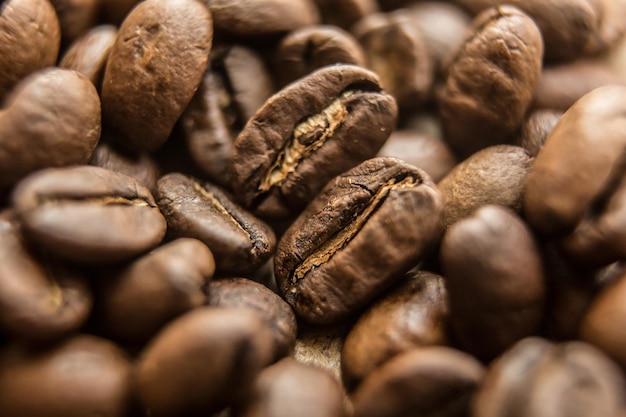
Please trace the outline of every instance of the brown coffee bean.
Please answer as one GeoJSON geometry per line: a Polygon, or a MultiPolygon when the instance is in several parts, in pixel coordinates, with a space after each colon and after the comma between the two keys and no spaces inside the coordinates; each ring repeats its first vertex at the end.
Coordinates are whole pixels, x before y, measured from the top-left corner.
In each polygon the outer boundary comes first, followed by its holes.
{"type": "Polygon", "coordinates": [[[484,373],[483,367],[476,359],[460,351],[445,347],[423,347],[408,351],[393,358],[372,373],[359,387],[352,396],[354,407],[354,417],[384,417],[417,415],[428,417],[434,416],[451,417],[459,417],[467,415],[472,397],[480,384],[484,373]]]}
{"type": "Polygon", "coordinates": [[[540,32],[532,19],[518,9],[510,6],[487,9],[474,19],[475,34],[467,39],[450,66],[446,83],[439,99],[440,112],[448,141],[457,154],[464,158],[481,149],[491,145],[510,142],[523,121],[526,112],[530,104],[540,75],[543,52],[543,44],[540,32]]]}
{"type": "Polygon", "coordinates": [[[62,68],[71,69],[79,72],[85,75],[99,90],[102,79],[106,62],[117,36],[117,27],[110,25],[100,25],[92,28],[69,47],[58,65],[62,68]]]}
{"type": "Polygon", "coordinates": [[[377,368],[396,355],[420,346],[439,345],[447,343],[447,317],[448,313],[447,294],[443,277],[429,272],[421,271],[404,278],[406,281],[376,303],[361,317],[349,332],[343,345],[341,358],[342,376],[344,384],[348,389],[352,389],[377,368]]]}
{"type": "Polygon", "coordinates": [[[125,417],[130,414],[133,391],[131,375],[132,369],[131,364],[123,351],[107,340],[87,335],[77,335],[46,348],[37,348],[15,343],[2,349],[0,357],[0,414],[4,417],[88,417],[92,416],[125,417]]]}
{"type": "Polygon", "coordinates": [[[449,226],[471,214],[475,210],[485,205],[495,204],[507,207],[517,212],[521,211],[523,202],[524,192],[528,174],[534,161],[523,148],[509,145],[496,145],[481,150],[459,164],[437,184],[445,202],[446,225],[449,226]]]}
{"type": "Polygon", "coordinates": [[[440,256],[450,300],[450,325],[455,338],[463,349],[486,361],[493,359],[520,339],[538,333],[543,315],[546,289],[539,250],[529,229],[512,211],[500,206],[485,206],[476,211],[471,216],[452,225],[443,236],[440,256]]]}
{"type": "Polygon", "coordinates": [[[573,230],[588,212],[594,213],[613,192],[623,173],[623,156],[626,139],[621,133],[626,122],[626,86],[608,86],[596,89],[579,100],[563,115],[548,137],[537,157],[528,177],[524,198],[524,214],[530,225],[541,234],[548,236],[561,236],[573,230]]]}
{"type": "Polygon", "coordinates": [[[38,171],[20,182],[13,192],[13,204],[26,235],[30,240],[59,256],[79,262],[112,262],[131,258],[157,245],[163,239],[166,229],[166,223],[148,189],[131,177],[101,168],[89,166],[79,166],[38,171]]]}
{"type": "Polygon", "coordinates": [[[334,26],[324,25],[315,25],[301,28],[293,31],[283,38],[277,48],[274,59],[274,67],[279,83],[283,86],[308,74],[320,68],[337,63],[358,65],[365,68],[365,56],[360,44],[349,32],[334,26]]]}
{"type": "Polygon", "coordinates": [[[433,83],[434,64],[431,60],[425,41],[417,27],[406,13],[399,11],[395,12],[370,14],[353,26],[352,31],[362,45],[365,52],[368,67],[380,76],[381,86],[397,100],[401,114],[422,106],[428,97],[433,83]]]}
{"type": "Polygon", "coordinates": [[[313,0],[319,9],[324,24],[337,26],[344,29],[349,30],[351,26],[362,18],[374,12],[378,11],[378,3],[374,0],[313,0]]]}
{"type": "Polygon", "coordinates": [[[155,417],[200,416],[219,411],[230,404],[249,388],[261,369],[270,363],[271,342],[269,334],[257,314],[239,309],[201,307],[180,317],[165,327],[142,353],[136,370],[137,390],[145,413],[155,417]]]}
{"type": "Polygon", "coordinates": [[[273,357],[278,359],[291,353],[294,347],[298,328],[295,315],[290,305],[285,302],[282,298],[264,285],[246,278],[223,278],[209,283],[207,287],[208,296],[206,300],[206,304],[213,307],[236,308],[242,308],[260,314],[265,321],[274,341],[273,357]]]}
{"type": "Polygon", "coordinates": [[[74,71],[55,68],[50,68],[35,73],[23,80],[6,100],[0,114],[0,188],[4,188],[36,170],[49,167],[57,167],[80,164],[88,162],[100,137],[100,101],[94,85],[84,76],[74,71]]]}
{"type": "Polygon", "coordinates": [[[284,297],[294,308],[298,317],[308,322],[330,324],[357,312],[424,257],[440,237],[443,229],[443,206],[440,194],[426,173],[396,158],[374,158],[337,177],[328,184],[286,231],[279,243],[274,261],[276,281],[284,297]]]}
{"type": "Polygon", "coordinates": [[[111,144],[101,141],[95,149],[90,162],[91,165],[103,168],[123,174],[136,179],[152,191],[155,190],[157,181],[159,177],[159,168],[156,162],[150,154],[144,152],[140,153],[135,153],[117,149],[111,144]]]}
{"type": "Polygon", "coordinates": [[[160,178],[157,184],[157,202],[168,223],[168,234],[178,237],[190,237],[198,239],[206,244],[214,254],[218,273],[249,273],[254,271],[269,259],[276,247],[276,238],[271,228],[234,202],[226,192],[208,183],[201,183],[194,179],[177,173],[173,173],[160,178]]]}
{"type": "Polygon", "coordinates": [[[299,326],[297,338],[292,356],[297,361],[302,364],[315,366],[324,369],[334,376],[337,382],[341,383],[341,352],[343,344],[347,331],[347,324],[344,322],[337,325],[327,326],[307,326],[305,323],[299,326]]]}
{"type": "Polygon", "coordinates": [[[531,157],[535,157],[543,146],[547,137],[562,116],[563,112],[556,110],[543,109],[532,111],[522,126],[519,134],[516,139],[515,144],[525,149],[531,157]]]}
{"type": "Polygon", "coordinates": [[[291,358],[286,358],[263,370],[258,376],[250,393],[245,399],[242,405],[236,407],[235,417],[291,417],[295,416],[304,417],[344,417],[349,415],[340,384],[326,370],[310,365],[303,365],[291,358]]]}
{"type": "Polygon", "coordinates": [[[544,339],[536,338],[527,338],[518,343],[490,365],[483,384],[477,394],[472,409],[472,417],[503,417],[513,415],[523,417],[615,416],[617,412],[624,404],[624,381],[621,372],[616,365],[595,348],[582,342],[576,341],[555,345],[544,339]]]}
{"type": "Polygon", "coordinates": [[[602,0],[596,0],[590,3],[596,12],[600,15],[600,27],[597,35],[592,37],[587,44],[584,53],[592,56],[602,52],[609,52],[617,46],[626,33],[626,3],[622,1],[602,0]]]}
{"type": "Polygon", "coordinates": [[[598,347],[618,362],[622,367],[626,368],[626,351],[623,346],[626,346],[626,338],[622,330],[626,321],[626,307],[623,301],[626,293],[626,274],[622,273],[614,282],[610,283],[605,287],[601,291],[593,301],[581,324],[579,331],[580,338],[598,347]]]}
{"type": "Polygon", "coordinates": [[[395,130],[380,150],[377,156],[389,157],[396,157],[424,170],[431,177],[434,182],[438,182],[448,174],[457,164],[456,158],[444,140],[440,137],[428,133],[424,133],[416,129],[395,130]]]}
{"type": "Polygon", "coordinates": [[[536,87],[533,102],[533,107],[565,111],[584,95],[601,86],[616,84],[626,85],[626,78],[612,69],[602,61],[585,59],[552,66],[543,67],[539,82],[536,87]]]}
{"type": "Polygon", "coordinates": [[[540,29],[545,43],[545,58],[549,61],[559,60],[564,61],[579,57],[588,45],[599,33],[603,12],[602,0],[456,0],[456,2],[474,13],[478,13],[487,8],[507,4],[521,9],[532,18],[540,29]]]}
{"type": "Polygon", "coordinates": [[[216,32],[243,38],[255,39],[254,38],[280,35],[301,27],[319,23],[319,13],[312,0],[202,0],[210,10],[213,17],[216,32]]]}
{"type": "Polygon", "coordinates": [[[36,71],[55,64],[60,47],[61,33],[59,22],[54,9],[48,0],[5,0],[0,7],[0,56],[4,57],[0,61],[0,101],[6,96],[21,79],[36,71]]]}
{"type": "Polygon", "coordinates": [[[69,44],[87,32],[91,27],[95,25],[98,15],[100,4],[100,0],[50,0],[55,9],[59,20],[63,42],[69,44]]]}
{"type": "Polygon", "coordinates": [[[212,252],[199,240],[182,238],[161,246],[133,262],[112,276],[107,273],[101,274],[98,287],[98,299],[96,315],[99,329],[108,337],[124,343],[137,345],[145,342],[170,320],[194,308],[204,305],[205,295],[203,290],[215,272],[215,263],[212,252]]]}
{"type": "Polygon", "coordinates": [[[395,100],[381,90],[375,74],[362,68],[350,65],[338,65],[321,69],[289,86],[270,98],[249,122],[237,138],[232,159],[232,185],[237,197],[244,205],[263,217],[284,217],[299,213],[330,179],[376,154],[395,126],[397,111],[395,100]]]}
{"type": "Polygon", "coordinates": [[[87,319],[92,307],[92,294],[82,276],[69,268],[54,264],[38,257],[26,246],[20,228],[11,211],[0,212],[0,256],[3,260],[0,264],[0,327],[13,335],[32,340],[40,340],[53,339],[78,329],[87,319]]]}
{"type": "Polygon", "coordinates": [[[191,158],[209,179],[220,186],[230,187],[230,165],[235,139],[245,124],[274,92],[273,82],[261,56],[253,50],[246,47],[236,46],[215,48],[211,55],[211,69],[206,72],[196,93],[180,119],[184,136],[191,158]]]}
{"type": "Polygon", "coordinates": [[[105,71],[102,89],[103,121],[124,136],[118,142],[133,150],[155,150],[166,141],[178,119],[196,91],[208,63],[208,56],[212,43],[212,23],[211,16],[206,7],[196,0],[145,0],[133,9],[120,28],[117,39],[110,54],[105,71]]]}

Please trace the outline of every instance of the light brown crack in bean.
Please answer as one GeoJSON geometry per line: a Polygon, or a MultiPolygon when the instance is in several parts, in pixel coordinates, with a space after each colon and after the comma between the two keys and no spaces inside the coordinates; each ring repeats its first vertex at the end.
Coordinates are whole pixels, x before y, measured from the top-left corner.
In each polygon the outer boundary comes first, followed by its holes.
{"type": "Polygon", "coordinates": [[[107,205],[146,206],[154,207],[154,205],[144,199],[138,198],[129,198],[118,196],[85,197],[59,196],[52,197],[46,196],[40,196],[39,201],[42,204],[76,203],[90,204],[107,205]]]}
{"type": "MultiPolygon", "coordinates": [[[[408,188],[414,187],[420,183],[418,179],[411,177],[407,177],[397,182],[397,179],[392,179],[386,182],[372,197],[371,203],[367,205],[361,213],[356,214],[355,219],[337,234],[323,244],[299,265],[295,270],[292,277],[292,283],[295,284],[306,276],[307,273],[329,261],[329,259],[355,237],[378,207],[382,204],[384,200],[391,191],[395,189],[408,188]]],[[[296,286],[292,285],[289,290],[292,293],[298,292],[296,286]]]]}
{"type": "Polygon", "coordinates": [[[329,105],[319,113],[310,117],[296,126],[292,137],[285,147],[279,154],[276,160],[267,173],[259,187],[260,192],[266,192],[272,187],[282,182],[292,173],[296,170],[298,163],[321,147],[328,139],[332,137],[336,129],[341,125],[348,113],[344,103],[345,99],[361,91],[355,90],[348,90],[343,93],[329,105]]]}
{"type": "Polygon", "coordinates": [[[222,214],[230,221],[235,224],[237,228],[244,232],[251,240],[253,239],[249,231],[243,228],[241,224],[234,217],[231,212],[229,212],[215,196],[215,195],[207,190],[199,184],[197,182],[193,182],[193,188],[197,191],[210,202],[217,211],[222,214]]]}

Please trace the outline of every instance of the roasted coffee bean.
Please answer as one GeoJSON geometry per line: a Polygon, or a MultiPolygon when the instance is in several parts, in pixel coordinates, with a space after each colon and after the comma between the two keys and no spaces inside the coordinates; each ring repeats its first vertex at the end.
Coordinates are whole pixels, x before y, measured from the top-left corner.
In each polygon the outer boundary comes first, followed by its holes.
{"type": "Polygon", "coordinates": [[[43,340],[57,338],[77,329],[86,321],[92,305],[92,294],[82,276],[69,268],[54,264],[38,257],[26,246],[19,225],[11,211],[0,212],[0,256],[3,260],[0,264],[0,327],[13,335],[32,340],[43,340]]]}
{"type": "Polygon", "coordinates": [[[50,68],[35,73],[23,80],[6,100],[0,114],[0,189],[12,184],[21,178],[39,169],[50,167],[58,167],[84,163],[88,162],[100,137],[100,101],[94,85],[84,76],[74,71],[55,68],[50,68]]]}
{"type": "Polygon", "coordinates": [[[472,417],[503,417],[513,415],[523,417],[560,417],[615,416],[618,410],[623,408],[625,401],[623,376],[618,367],[598,350],[587,344],[576,341],[555,345],[544,339],[536,338],[527,338],[518,343],[490,365],[482,385],[476,396],[472,409],[472,417]]]}
{"type": "Polygon", "coordinates": [[[420,346],[438,345],[447,344],[447,331],[448,299],[443,277],[429,272],[420,271],[405,278],[403,283],[371,307],[367,312],[362,315],[348,334],[343,345],[341,360],[343,382],[348,389],[354,388],[373,371],[395,355],[420,346]]]}
{"type": "Polygon", "coordinates": [[[299,212],[313,199],[329,180],[377,153],[395,126],[397,111],[395,100],[381,90],[376,74],[362,68],[350,65],[338,65],[321,69],[289,86],[270,98],[249,122],[237,138],[232,159],[232,185],[237,197],[244,205],[263,217],[285,217],[299,212]]]}
{"type": "Polygon", "coordinates": [[[137,389],[145,415],[157,417],[175,417],[183,415],[191,417],[211,415],[234,402],[240,395],[246,392],[262,368],[269,364],[271,357],[271,338],[260,318],[254,313],[239,309],[201,307],[178,318],[162,329],[142,353],[136,369],[137,389]]]}
{"type": "Polygon", "coordinates": [[[413,266],[420,262],[440,237],[443,230],[443,205],[441,195],[425,172],[398,159],[389,157],[370,159],[331,181],[292,224],[280,240],[275,258],[275,275],[278,286],[284,297],[294,308],[298,317],[312,323],[333,323],[357,312],[413,266]]]}
{"type": "Polygon", "coordinates": [[[515,142],[515,144],[525,149],[530,156],[535,157],[544,144],[547,137],[562,116],[563,112],[556,110],[542,109],[544,110],[536,110],[531,113],[525,121],[515,142]]]}
{"type": "Polygon", "coordinates": [[[352,397],[354,408],[354,417],[370,417],[425,416],[459,417],[467,415],[473,395],[481,383],[484,373],[484,368],[476,359],[466,353],[445,347],[423,347],[408,351],[393,358],[377,369],[361,384],[352,397]]]}
{"type": "Polygon", "coordinates": [[[475,33],[467,39],[450,66],[446,83],[439,99],[440,112],[448,141],[457,154],[464,158],[481,149],[491,145],[510,142],[523,121],[540,76],[543,52],[543,44],[540,32],[533,20],[518,9],[510,6],[502,6],[486,10],[476,17],[473,23],[475,33]]]}
{"type": "Polygon", "coordinates": [[[457,161],[454,155],[442,138],[428,133],[423,133],[416,129],[395,130],[380,150],[377,156],[396,157],[424,170],[431,177],[434,182],[438,182],[443,178],[457,165],[457,161]]]}
{"type": "Polygon", "coordinates": [[[521,212],[528,173],[532,166],[533,160],[523,148],[509,145],[497,145],[483,149],[459,164],[438,183],[438,187],[441,192],[445,202],[446,225],[449,226],[461,219],[466,217],[479,207],[490,204],[495,204],[507,207],[517,212],[521,212]]]}
{"type": "Polygon", "coordinates": [[[276,244],[276,238],[271,228],[266,224],[252,215],[233,201],[226,192],[215,186],[208,183],[201,183],[194,179],[178,173],[171,173],[158,180],[156,193],[158,205],[167,220],[169,235],[177,237],[190,237],[198,239],[206,244],[214,254],[218,273],[251,273],[267,261],[274,252],[276,244]]]}
{"type": "Polygon", "coordinates": [[[100,0],[50,0],[55,9],[59,20],[63,42],[66,43],[71,43],[90,29],[96,22],[98,15],[100,4],[100,0]]]}
{"type": "Polygon", "coordinates": [[[449,62],[460,48],[471,30],[471,17],[456,5],[434,1],[421,1],[411,5],[407,11],[413,23],[419,30],[436,70],[440,73],[444,73],[449,62]]]}
{"type": "Polygon", "coordinates": [[[127,175],[136,179],[152,191],[154,190],[159,176],[159,168],[156,162],[150,154],[144,152],[140,153],[135,153],[117,149],[111,144],[101,141],[95,149],[90,162],[90,165],[96,166],[127,175]]]}
{"type": "Polygon", "coordinates": [[[352,25],[365,16],[378,11],[378,5],[376,0],[313,0],[318,7],[324,24],[337,26],[341,28],[349,30],[352,25]]]}
{"type": "Polygon", "coordinates": [[[40,348],[14,343],[2,349],[0,354],[0,414],[4,417],[89,417],[93,416],[126,417],[130,413],[133,393],[131,376],[132,368],[131,364],[123,351],[107,340],[87,335],[77,335],[46,348],[40,348]]]}
{"type": "Polygon", "coordinates": [[[263,370],[257,378],[251,391],[246,397],[242,405],[236,407],[235,417],[343,417],[349,415],[341,386],[329,373],[322,369],[314,366],[301,364],[291,358],[286,358],[263,370]]]}
{"type": "Polygon", "coordinates": [[[271,332],[274,343],[274,358],[278,359],[292,352],[296,341],[297,327],[296,317],[290,305],[285,302],[282,298],[262,284],[246,278],[223,278],[209,283],[207,287],[208,296],[206,302],[208,306],[231,308],[242,308],[259,314],[265,321],[271,332]]]}
{"type": "Polygon", "coordinates": [[[487,8],[506,4],[517,7],[525,12],[534,20],[541,31],[545,46],[545,58],[550,61],[557,60],[566,61],[580,56],[591,41],[598,36],[603,15],[603,7],[602,0],[456,0],[456,2],[474,13],[478,13],[487,8]]]}
{"type": "Polygon", "coordinates": [[[454,337],[463,349],[486,361],[493,359],[518,340],[538,333],[543,315],[546,289],[539,250],[531,232],[522,220],[510,210],[500,206],[484,206],[476,211],[469,217],[454,224],[446,231],[441,244],[441,262],[450,301],[450,324],[454,337]]]}
{"type": "Polygon", "coordinates": [[[582,339],[596,346],[617,361],[624,368],[626,368],[626,338],[622,330],[626,321],[626,306],[623,301],[626,293],[626,274],[623,273],[613,282],[604,287],[598,295],[593,301],[588,311],[585,315],[583,319],[579,330],[579,334],[582,339]]]}
{"type": "Polygon", "coordinates": [[[254,39],[260,37],[268,37],[280,35],[301,27],[319,23],[319,13],[312,0],[202,0],[210,10],[213,17],[216,33],[225,34],[241,38],[254,39]]]}
{"type": "Polygon", "coordinates": [[[5,0],[0,3],[0,56],[4,57],[0,61],[0,102],[11,89],[23,78],[36,71],[55,64],[60,47],[61,33],[59,22],[54,9],[48,0],[5,0]]]}
{"type": "Polygon", "coordinates": [[[424,40],[418,28],[408,14],[401,12],[370,14],[353,26],[352,31],[363,46],[365,53],[368,67],[379,75],[382,87],[397,100],[401,113],[421,107],[428,97],[433,83],[434,66],[424,40]]]}
{"type": "Polygon", "coordinates": [[[189,153],[192,159],[210,180],[221,186],[230,187],[230,162],[236,136],[246,123],[274,92],[273,81],[260,55],[248,48],[241,46],[217,47],[212,51],[210,69],[205,74],[199,87],[192,100],[183,114],[180,121],[189,153]]]}
{"type": "Polygon", "coordinates": [[[166,141],[176,122],[195,93],[208,63],[208,55],[211,48],[213,31],[211,15],[205,6],[195,0],[145,0],[133,9],[120,27],[117,39],[110,53],[104,75],[102,90],[103,122],[123,135],[118,142],[133,150],[155,150],[166,141]]]}
{"type": "Polygon", "coordinates": [[[533,102],[533,107],[565,111],[584,95],[597,88],[607,85],[617,84],[626,85],[626,78],[612,69],[606,64],[599,60],[590,60],[589,59],[557,65],[544,67],[535,91],[533,102]]]}
{"type": "Polygon", "coordinates": [[[75,167],[50,169],[39,171],[21,181],[13,192],[13,204],[28,239],[57,255],[79,262],[113,262],[131,258],[157,245],[165,235],[166,223],[148,189],[136,180],[123,174],[92,166],[75,167]]]}
{"type": "Polygon", "coordinates": [[[365,67],[365,56],[360,44],[350,33],[335,26],[323,25],[314,25],[295,30],[284,37],[278,46],[275,54],[274,65],[275,71],[281,85],[285,85],[310,73],[325,66],[339,63],[356,65],[365,67]]]}
{"type": "Polygon", "coordinates": [[[75,41],[68,49],[65,53],[59,64],[61,68],[71,69],[80,72],[90,79],[99,90],[107,59],[117,37],[117,27],[110,25],[100,25],[93,28],[75,41]]]}
{"type": "MultiPolygon", "coordinates": [[[[584,96],[565,112],[546,140],[545,144],[537,156],[528,177],[524,198],[524,215],[534,229],[545,236],[562,236],[573,230],[585,216],[601,217],[605,203],[619,184],[624,171],[624,153],[626,138],[621,133],[626,125],[626,86],[608,86],[599,88],[584,96]]],[[[623,227],[626,223],[612,225],[611,236],[623,235],[623,227]]]]}
{"type": "Polygon", "coordinates": [[[307,365],[312,365],[324,369],[334,376],[338,382],[341,382],[341,350],[348,330],[346,321],[337,325],[327,326],[309,326],[305,323],[299,326],[298,333],[292,357],[300,363],[307,365]]]}
{"type": "Polygon", "coordinates": [[[101,274],[98,287],[98,299],[96,315],[98,322],[98,327],[108,338],[128,344],[138,345],[145,342],[170,320],[194,308],[204,305],[205,299],[204,288],[215,272],[215,262],[211,252],[200,240],[181,238],[159,247],[138,259],[110,277],[108,273],[101,274]]]}

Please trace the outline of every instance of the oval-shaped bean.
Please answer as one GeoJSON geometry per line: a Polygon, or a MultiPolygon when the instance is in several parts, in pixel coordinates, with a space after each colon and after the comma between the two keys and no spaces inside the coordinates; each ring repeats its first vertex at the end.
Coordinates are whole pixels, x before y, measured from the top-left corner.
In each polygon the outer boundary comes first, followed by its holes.
{"type": "Polygon", "coordinates": [[[117,36],[117,28],[112,25],[100,25],[94,27],[77,40],[68,48],[59,64],[61,68],[71,69],[80,72],[90,79],[95,86],[99,89],[101,84],[105,66],[109,55],[117,36]]]}

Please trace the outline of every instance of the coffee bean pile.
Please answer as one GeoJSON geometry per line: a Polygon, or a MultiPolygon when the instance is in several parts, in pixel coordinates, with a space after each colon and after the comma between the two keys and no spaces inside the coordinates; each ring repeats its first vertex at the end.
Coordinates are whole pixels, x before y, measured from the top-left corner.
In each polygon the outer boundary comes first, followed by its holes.
{"type": "Polygon", "coordinates": [[[0,417],[626,417],[626,0],[0,0],[0,417]]]}

